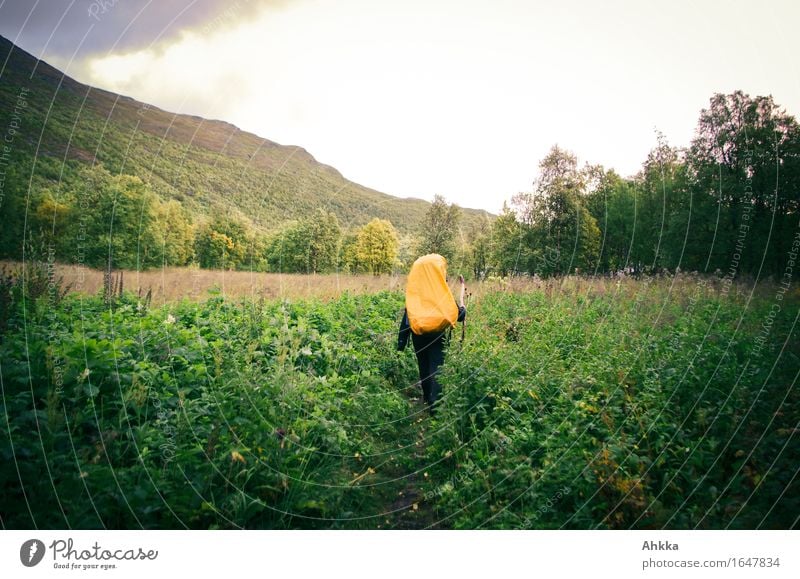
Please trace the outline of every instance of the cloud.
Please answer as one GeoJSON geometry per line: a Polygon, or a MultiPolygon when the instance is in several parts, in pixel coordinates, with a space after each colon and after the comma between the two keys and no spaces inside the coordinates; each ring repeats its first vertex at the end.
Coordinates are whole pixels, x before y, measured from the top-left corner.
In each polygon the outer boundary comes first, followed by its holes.
{"type": "Polygon", "coordinates": [[[167,110],[229,120],[231,110],[235,110],[242,98],[251,94],[248,68],[240,65],[248,51],[239,45],[240,36],[228,34],[227,28],[206,34],[186,30],[171,43],[129,52],[88,58],[71,66],[67,72],[81,81],[148,102],[154,102],[167,110]]]}
{"type": "Polygon", "coordinates": [[[44,55],[53,60],[73,58],[73,54],[79,59],[113,50],[125,52],[168,43],[185,32],[191,30],[210,32],[214,29],[252,18],[267,9],[278,11],[289,4],[291,0],[185,0],[181,2],[154,0],[74,0],[68,3],[63,0],[7,0],[0,4],[0,33],[34,55],[44,55]]]}
{"type": "MultiPolygon", "coordinates": [[[[755,11],[743,0],[724,10],[687,0],[656,7],[627,0],[536,2],[522,0],[377,2],[373,0],[169,1],[102,0],[109,6],[98,22],[89,23],[88,1],[74,1],[44,58],[80,81],[136,98],[167,110],[225,120],[279,143],[301,146],[354,181],[400,196],[430,197],[436,191],[464,205],[499,210],[503,198],[530,188],[538,162],[554,142],[574,151],[581,160],[616,168],[623,176],[636,172],[655,141],[655,126],[676,145],[688,145],[699,112],[713,93],[741,89],[751,94],[771,94],[794,115],[800,108],[800,86],[792,55],[799,53],[798,37],[792,30],[800,5],[788,1],[778,10],[755,11]],[[88,29],[87,42],[73,61],[68,50],[60,61],[48,55],[62,31],[76,45],[88,29]],[[80,14],[85,30],[76,28],[73,12],[80,14]]],[[[51,23],[33,17],[23,28],[25,13],[8,1],[0,9],[0,30],[20,28],[33,39],[36,29],[44,44],[62,14],[55,12],[51,23]],[[5,18],[8,5],[17,10],[15,24],[5,18]]]]}

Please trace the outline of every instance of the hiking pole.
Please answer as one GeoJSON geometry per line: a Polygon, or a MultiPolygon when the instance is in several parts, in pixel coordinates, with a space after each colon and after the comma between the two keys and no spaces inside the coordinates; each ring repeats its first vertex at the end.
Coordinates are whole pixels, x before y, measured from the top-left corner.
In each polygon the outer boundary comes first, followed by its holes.
{"type": "MultiPolygon", "coordinates": [[[[464,296],[466,293],[468,301],[469,295],[466,291],[465,281],[463,275],[459,275],[459,281],[462,287],[462,292],[461,296],[462,300],[462,304],[466,309],[466,305],[464,303],[464,296]]],[[[466,315],[462,321],[461,344],[463,348],[463,343],[465,339],[466,327],[466,315]]]]}

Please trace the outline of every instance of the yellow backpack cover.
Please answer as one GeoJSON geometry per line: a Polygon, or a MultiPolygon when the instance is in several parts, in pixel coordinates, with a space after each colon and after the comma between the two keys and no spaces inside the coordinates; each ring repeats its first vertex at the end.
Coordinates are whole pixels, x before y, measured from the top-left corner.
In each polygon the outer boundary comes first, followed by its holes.
{"type": "Polygon", "coordinates": [[[412,266],[407,280],[406,295],[406,310],[410,327],[413,333],[419,335],[432,332],[438,332],[450,327],[454,327],[458,317],[458,308],[446,280],[446,261],[443,256],[436,254],[428,254],[417,259],[412,266]]]}

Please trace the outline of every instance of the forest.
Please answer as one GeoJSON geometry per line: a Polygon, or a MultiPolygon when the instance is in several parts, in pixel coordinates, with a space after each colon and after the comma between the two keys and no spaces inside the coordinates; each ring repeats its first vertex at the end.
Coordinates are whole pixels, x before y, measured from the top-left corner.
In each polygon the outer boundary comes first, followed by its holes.
{"type": "Polygon", "coordinates": [[[544,277],[558,275],[695,271],[733,279],[745,275],[761,278],[789,274],[797,228],[800,185],[800,131],[796,120],[770,98],[736,93],[714,95],[699,117],[693,141],[686,147],[671,146],[661,134],[636,176],[622,177],[612,169],[581,162],[568,149],[555,145],[539,163],[531,190],[515,194],[499,216],[479,215],[465,219],[463,209],[437,195],[416,226],[398,229],[389,219],[374,218],[359,226],[343,221],[324,201],[301,217],[278,223],[267,232],[254,226],[236,211],[215,211],[210,217],[190,212],[179,200],[160,197],[142,177],[110,171],[101,164],[82,164],[58,181],[59,168],[52,158],[39,159],[32,180],[15,165],[3,166],[6,192],[3,204],[2,258],[20,260],[24,251],[50,255],[59,262],[114,269],[143,269],[194,264],[204,268],[296,273],[348,272],[373,274],[402,273],[418,255],[431,252],[442,253],[456,270],[475,279],[520,275],[544,277]]]}

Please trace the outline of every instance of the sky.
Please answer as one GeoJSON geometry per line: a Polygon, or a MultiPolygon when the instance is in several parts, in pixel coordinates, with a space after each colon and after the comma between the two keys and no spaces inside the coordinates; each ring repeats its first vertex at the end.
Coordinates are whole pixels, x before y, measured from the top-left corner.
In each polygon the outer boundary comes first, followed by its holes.
{"type": "Polygon", "coordinates": [[[769,94],[792,115],[800,115],[800,37],[794,29],[800,20],[800,1],[674,1],[663,3],[637,1],[401,0],[0,0],[0,34],[84,83],[118,92],[171,111],[224,120],[281,144],[299,145],[355,182],[396,196],[432,199],[436,193],[459,205],[497,212],[514,193],[531,190],[539,162],[554,143],[575,153],[581,163],[601,164],[625,176],[636,174],[661,131],[673,146],[689,145],[699,114],[714,93],[741,90],[753,96],[769,94]]]}

